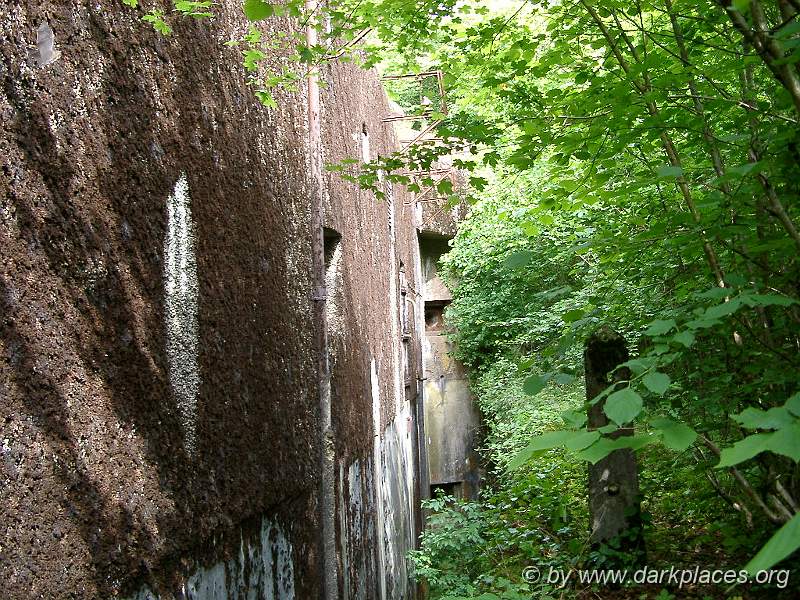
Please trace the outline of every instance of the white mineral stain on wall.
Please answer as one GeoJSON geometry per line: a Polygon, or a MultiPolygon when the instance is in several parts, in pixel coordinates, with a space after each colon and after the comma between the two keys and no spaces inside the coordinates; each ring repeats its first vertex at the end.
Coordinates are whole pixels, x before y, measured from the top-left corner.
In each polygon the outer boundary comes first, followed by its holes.
{"type": "Polygon", "coordinates": [[[361,142],[360,146],[361,152],[361,159],[365,164],[370,163],[370,159],[371,155],[370,150],[370,142],[368,133],[366,129],[366,125],[364,125],[361,135],[361,142]]]}
{"type": "Polygon", "coordinates": [[[346,471],[344,464],[340,464],[339,479],[339,494],[340,550],[342,569],[342,584],[341,597],[346,600],[377,600],[375,592],[375,581],[384,574],[376,572],[375,556],[374,503],[371,474],[372,470],[372,461],[368,458],[363,461],[357,460],[350,464],[346,471]]]}
{"type": "Polygon", "coordinates": [[[371,361],[371,383],[373,430],[374,437],[373,452],[373,459],[378,474],[375,480],[376,518],[378,553],[379,598],[376,600],[386,600],[386,570],[384,511],[383,494],[381,485],[382,475],[381,429],[380,424],[380,392],[377,365],[373,357],[371,361]]]}
{"type": "MultiPolygon", "coordinates": [[[[181,590],[182,597],[188,600],[295,600],[295,594],[292,552],[292,544],[282,528],[267,519],[263,519],[258,537],[246,539],[242,537],[239,555],[225,562],[219,562],[209,567],[197,569],[186,581],[181,590]]],[[[146,586],[128,600],[161,600],[160,596],[146,586]]]]}
{"type": "Polygon", "coordinates": [[[198,362],[198,284],[195,254],[194,224],[192,219],[191,202],[185,172],[179,177],[172,194],[167,201],[167,233],[164,244],[165,268],[165,305],[166,351],[170,384],[183,428],[186,448],[191,454],[196,445],[196,426],[197,398],[200,381],[198,362]]]}
{"type": "Polygon", "coordinates": [[[382,530],[384,550],[386,597],[395,600],[399,600],[409,597],[411,592],[411,576],[407,562],[407,553],[414,548],[413,510],[412,497],[409,491],[413,470],[413,459],[407,439],[407,414],[400,414],[387,427],[383,433],[381,470],[378,482],[382,498],[383,508],[383,526],[382,530]]]}

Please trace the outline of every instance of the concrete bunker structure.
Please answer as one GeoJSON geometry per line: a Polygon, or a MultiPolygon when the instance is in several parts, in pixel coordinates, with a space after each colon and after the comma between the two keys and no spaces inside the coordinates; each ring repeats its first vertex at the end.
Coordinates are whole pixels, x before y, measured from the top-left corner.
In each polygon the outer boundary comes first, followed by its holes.
{"type": "Polygon", "coordinates": [[[420,250],[424,288],[424,333],[422,337],[425,405],[424,417],[429,485],[432,497],[437,491],[463,499],[476,499],[479,492],[481,473],[477,449],[480,433],[480,415],[474,403],[464,367],[451,356],[452,345],[447,336],[444,312],[452,297],[450,291],[439,275],[439,260],[449,249],[447,236],[425,231],[420,233],[420,250]]]}
{"type": "MultiPolygon", "coordinates": [[[[416,597],[405,555],[415,545],[422,523],[419,502],[429,492],[423,417],[423,358],[424,304],[414,295],[424,287],[418,238],[423,219],[405,188],[386,186],[386,203],[329,173],[324,180],[328,338],[331,361],[331,437],[322,439],[315,366],[309,165],[315,151],[327,162],[391,153],[398,145],[392,126],[380,120],[390,107],[376,74],[338,63],[323,69],[321,146],[309,147],[304,92],[281,92],[275,110],[257,104],[243,71],[239,51],[223,44],[248,29],[238,0],[219,0],[214,20],[178,20],[172,37],[159,36],[118,0],[64,3],[23,1],[9,6],[0,21],[4,71],[0,75],[0,460],[0,572],[5,598],[110,599],[332,598],[398,600],[416,597]],[[54,42],[47,60],[31,60],[29,50],[44,22],[54,42]],[[323,447],[332,451],[333,478],[326,490],[318,468],[323,447]],[[321,497],[333,498],[331,527],[322,527],[321,497]]],[[[291,31],[291,21],[275,18],[263,24],[266,36],[291,31]]],[[[286,59],[276,55],[269,59],[277,69],[286,59]]]]}

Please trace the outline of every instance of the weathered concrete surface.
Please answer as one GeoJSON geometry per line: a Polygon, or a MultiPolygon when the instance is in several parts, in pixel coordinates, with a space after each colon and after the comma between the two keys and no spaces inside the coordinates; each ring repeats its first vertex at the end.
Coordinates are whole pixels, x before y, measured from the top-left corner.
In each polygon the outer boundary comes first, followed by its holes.
{"type": "MultiPolygon", "coordinates": [[[[257,598],[271,600],[296,597],[292,545],[281,528],[264,519],[259,530],[247,533],[242,530],[238,552],[227,561],[200,568],[188,577],[177,594],[189,600],[249,600],[257,598]]],[[[160,596],[146,585],[132,596],[129,600],[157,600],[160,596]]]]}
{"type": "Polygon", "coordinates": [[[477,491],[479,462],[476,452],[479,440],[480,416],[474,404],[468,381],[462,367],[450,355],[451,345],[443,333],[428,331],[424,345],[426,371],[425,396],[425,424],[427,440],[429,479],[431,485],[465,482],[462,489],[470,498],[477,491]]]}
{"type": "MultiPolygon", "coordinates": [[[[355,515],[360,514],[359,499],[372,495],[375,522],[356,519],[339,524],[340,586],[344,598],[411,598],[413,593],[405,553],[416,544],[415,513],[418,499],[414,493],[416,467],[412,439],[416,425],[411,403],[420,392],[421,341],[407,296],[403,292],[401,265],[418,265],[419,257],[411,198],[402,188],[385,185],[388,200],[378,203],[371,195],[330,174],[326,202],[326,227],[342,234],[340,242],[341,262],[336,265],[338,288],[328,290],[328,298],[333,300],[331,336],[333,415],[340,480],[337,492],[340,512],[348,502],[357,502],[345,509],[355,515]],[[365,566],[373,565],[379,575],[374,579],[359,583],[357,574],[365,566]],[[365,472],[356,483],[352,465],[358,463],[365,472]]],[[[352,156],[371,161],[378,155],[388,155],[398,147],[392,126],[380,121],[388,112],[386,96],[377,78],[352,79],[347,68],[336,65],[324,73],[326,83],[323,104],[326,163],[352,156]],[[329,112],[341,104],[349,107],[348,119],[330,117],[329,112]]],[[[414,279],[415,288],[422,286],[414,279]]]]}
{"type": "Polygon", "coordinates": [[[383,541],[385,550],[386,598],[411,598],[413,593],[410,581],[410,572],[407,566],[407,552],[415,547],[413,511],[411,482],[413,475],[412,452],[409,433],[410,415],[404,411],[384,431],[383,439],[380,490],[384,506],[383,541]]]}
{"type": "MultiPolygon", "coordinates": [[[[465,219],[469,211],[469,205],[465,202],[461,202],[451,205],[446,197],[438,197],[432,192],[416,205],[419,231],[430,238],[440,236],[446,239],[453,238],[457,231],[458,223],[465,219]]],[[[460,158],[467,161],[473,158],[468,155],[461,156],[448,156],[440,158],[433,167],[437,169],[449,169],[450,173],[446,176],[452,184],[454,190],[467,190],[468,186],[464,172],[452,167],[453,158],[460,158]]]]}
{"type": "MultiPolygon", "coordinates": [[[[7,2],[0,20],[0,50],[4,56],[0,97],[0,307],[0,488],[0,581],[8,598],[220,597],[316,598],[321,578],[319,556],[316,381],[313,364],[306,127],[303,94],[282,94],[276,111],[258,105],[247,87],[238,50],[222,44],[247,30],[238,0],[218,1],[214,21],[176,20],[174,36],[160,37],[117,0],[90,2],[7,2]],[[53,31],[56,51],[44,67],[31,60],[28,49],[45,21],[53,31]]],[[[391,203],[381,203],[332,176],[327,183],[329,225],[341,234],[333,338],[334,428],[339,482],[338,547],[343,549],[338,581],[349,597],[373,597],[383,587],[391,599],[405,595],[404,549],[413,544],[413,522],[410,403],[418,392],[419,350],[404,351],[399,265],[418,262],[415,232],[402,189],[391,203]],[[372,424],[371,360],[380,392],[377,427],[372,424]],[[383,530],[369,519],[379,497],[387,510],[383,530]],[[384,573],[375,559],[381,546],[389,562],[384,573]],[[378,432],[379,461],[374,460],[374,431],[378,432]]],[[[325,161],[358,155],[361,132],[367,128],[371,152],[389,153],[396,141],[381,119],[387,101],[375,76],[337,65],[325,73],[323,126],[325,161]]],[[[288,30],[289,23],[274,19],[265,28],[288,30]]]]}
{"type": "Polygon", "coordinates": [[[452,357],[452,343],[448,340],[443,311],[453,296],[438,273],[438,260],[449,249],[446,236],[430,234],[420,238],[422,277],[424,282],[425,320],[425,332],[422,341],[424,372],[424,418],[429,486],[450,484],[458,496],[475,498],[480,484],[480,466],[477,451],[480,433],[480,414],[474,403],[464,367],[452,357]]]}

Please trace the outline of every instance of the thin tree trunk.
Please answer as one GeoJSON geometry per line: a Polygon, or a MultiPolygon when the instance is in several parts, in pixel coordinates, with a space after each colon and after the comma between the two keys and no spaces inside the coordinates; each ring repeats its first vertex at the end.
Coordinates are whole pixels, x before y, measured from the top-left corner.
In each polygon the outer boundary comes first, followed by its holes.
{"type": "Polygon", "coordinates": [[[796,112],[800,115],[800,81],[796,70],[789,64],[776,64],[784,58],[784,54],[780,45],[770,34],[763,8],[757,0],[751,0],[750,5],[750,12],[756,29],[752,29],[745,18],[738,10],[734,9],[732,0],[716,0],[717,4],[726,12],[735,28],[740,32],[746,42],[753,47],[776,78],[791,95],[796,112]]]}
{"type": "MultiPolygon", "coordinates": [[[[588,4],[587,0],[579,0],[600,29],[617,61],[625,73],[630,75],[630,66],[620,51],[609,30],[595,9],[588,4]]],[[[724,275],[718,257],[704,231],[701,236],[704,253],[717,285],[725,288],[724,275]]],[[[680,175],[676,180],[676,184],[695,223],[699,225],[702,220],[693,198],[687,182],[684,176],[680,175]]],[[[644,97],[648,111],[651,116],[659,116],[659,111],[655,101],[646,98],[646,94],[651,90],[650,81],[646,71],[643,72],[643,82],[632,77],[632,82],[638,93],[644,97]]],[[[666,131],[661,131],[660,138],[664,149],[671,166],[682,168],[680,158],[671,137],[666,131]]],[[[631,50],[634,60],[641,62],[634,46],[630,43],[625,32],[621,31],[621,36],[631,50]]]]}
{"type": "MultiPolygon", "coordinates": [[[[759,173],[757,178],[766,195],[767,201],[766,209],[775,217],[792,239],[800,251],[800,233],[778,197],[777,193],[766,175],[759,173]]],[[[761,158],[760,152],[755,142],[758,123],[755,117],[755,111],[751,108],[746,108],[750,116],[749,121],[753,139],[750,144],[748,156],[751,161],[758,162],[761,158]]],[[[748,107],[752,106],[750,91],[752,84],[751,66],[746,66],[741,78],[743,104],[748,107]]]]}
{"type": "MultiPolygon", "coordinates": [[[[728,469],[747,497],[751,499],[761,510],[770,521],[777,524],[784,524],[786,520],[784,516],[771,510],[737,468],[733,467],[729,467],[728,469]]],[[[718,459],[721,455],[720,449],[709,439],[702,435],[698,437],[709,449],[718,459]]]]}

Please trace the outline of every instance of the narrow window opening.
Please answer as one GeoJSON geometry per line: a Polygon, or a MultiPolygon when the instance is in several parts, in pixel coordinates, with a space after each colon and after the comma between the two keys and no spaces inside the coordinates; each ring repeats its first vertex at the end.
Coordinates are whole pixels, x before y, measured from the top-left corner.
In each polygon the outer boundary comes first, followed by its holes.
{"type": "Polygon", "coordinates": [[[331,266],[337,249],[341,240],[341,235],[336,230],[326,227],[323,229],[324,241],[324,258],[326,273],[326,275],[331,266]]]}
{"type": "Polygon", "coordinates": [[[364,163],[370,163],[370,145],[369,136],[366,124],[362,122],[361,139],[361,158],[364,163]]]}
{"type": "Polygon", "coordinates": [[[342,260],[341,235],[335,230],[328,228],[324,228],[324,253],[326,296],[326,317],[329,335],[332,341],[330,348],[331,356],[335,358],[336,340],[343,331],[343,320],[341,299],[342,295],[342,260]]]}
{"type": "Polygon", "coordinates": [[[400,260],[399,267],[401,303],[401,329],[404,342],[410,340],[411,336],[411,323],[409,317],[409,305],[410,301],[408,297],[408,283],[406,277],[404,263],[400,260]]]}
{"type": "Polygon", "coordinates": [[[462,490],[463,486],[463,482],[457,481],[453,482],[433,484],[430,487],[430,497],[434,498],[438,496],[448,496],[454,498],[459,498],[463,497],[462,490]]]}
{"type": "Polygon", "coordinates": [[[448,302],[439,301],[437,302],[425,302],[425,326],[426,331],[435,332],[442,331],[444,328],[444,318],[443,314],[448,302]]]}

